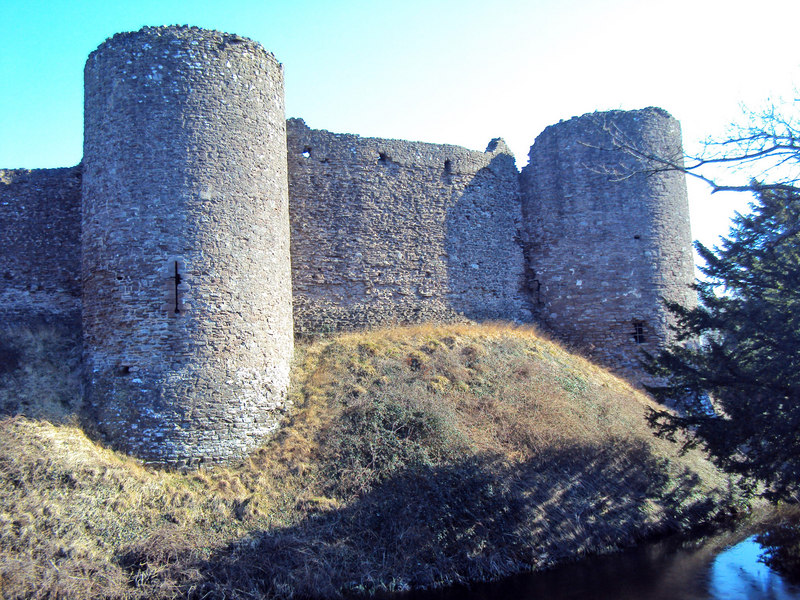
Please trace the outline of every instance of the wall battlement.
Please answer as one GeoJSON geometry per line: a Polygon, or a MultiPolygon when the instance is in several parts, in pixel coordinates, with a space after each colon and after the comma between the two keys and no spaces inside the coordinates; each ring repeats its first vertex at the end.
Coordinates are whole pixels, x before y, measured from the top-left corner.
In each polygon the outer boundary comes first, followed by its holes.
{"type": "Polygon", "coordinates": [[[83,164],[70,169],[0,170],[0,275],[4,283],[0,318],[5,328],[21,327],[34,318],[81,324],[84,370],[82,395],[86,412],[109,443],[150,461],[174,465],[226,461],[242,456],[278,426],[287,407],[288,373],[294,334],[339,331],[399,323],[498,320],[538,324],[633,379],[641,377],[637,361],[642,349],[652,352],[667,343],[670,333],[661,298],[692,304],[693,268],[685,183],[682,173],[639,173],[626,154],[610,150],[610,128],[657,154],[680,152],[680,125],[662,109],[589,114],[549,127],[534,141],[529,164],[520,175],[504,142],[493,139],[484,153],[448,145],[369,138],[311,129],[300,119],[284,120],[282,66],[258,44],[238,36],[186,27],[147,28],[107,39],[87,60],[83,164]],[[631,176],[621,180],[604,174],[606,165],[631,167],[631,176]]]}

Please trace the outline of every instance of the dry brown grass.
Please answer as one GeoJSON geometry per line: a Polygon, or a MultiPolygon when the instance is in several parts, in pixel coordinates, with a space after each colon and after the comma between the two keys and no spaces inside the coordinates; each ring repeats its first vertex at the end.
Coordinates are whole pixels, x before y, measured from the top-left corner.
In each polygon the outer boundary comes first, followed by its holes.
{"type": "Polygon", "coordinates": [[[74,425],[57,425],[20,417],[0,421],[0,589],[6,598],[103,597],[132,598],[204,597],[246,598],[338,595],[345,590],[395,589],[492,578],[626,545],[652,535],[680,530],[721,517],[738,503],[727,480],[698,454],[680,455],[676,446],[653,437],[643,416],[652,401],[600,368],[563,350],[530,328],[466,325],[418,326],[336,336],[297,349],[292,393],[296,409],[289,425],[241,464],[181,474],[153,469],[96,445],[74,425]]]}

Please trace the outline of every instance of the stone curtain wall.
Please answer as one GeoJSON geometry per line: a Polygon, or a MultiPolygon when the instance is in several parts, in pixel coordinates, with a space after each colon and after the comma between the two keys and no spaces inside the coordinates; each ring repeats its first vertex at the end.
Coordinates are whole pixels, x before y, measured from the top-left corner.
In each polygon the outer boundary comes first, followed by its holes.
{"type": "MultiPolygon", "coordinates": [[[[75,380],[83,331],[83,402],[98,430],[115,446],[150,461],[175,465],[227,461],[244,455],[278,427],[286,406],[294,334],[337,331],[405,323],[492,320],[535,322],[635,381],[642,381],[641,350],[655,352],[670,340],[669,317],[661,298],[692,306],[696,301],[685,179],[683,173],[653,173],[614,146],[614,138],[646,153],[681,156],[679,123],[660,109],[589,114],[549,127],[537,138],[521,176],[503,140],[493,140],[484,153],[455,146],[369,138],[310,129],[301,119],[285,121],[282,66],[258,44],[239,36],[187,27],[162,27],[115,35],[91,54],[86,64],[84,158],[81,166],[69,169],[0,171],[0,412],[8,398],[38,398],[50,384],[30,385],[21,376],[24,360],[66,365],[67,377],[75,380]]],[[[80,402],[75,381],[52,395],[53,415],[80,402]]]]}
{"type": "Polygon", "coordinates": [[[61,315],[71,319],[80,313],[80,206],[81,174],[80,167],[58,169],[18,170],[0,170],[0,293],[0,305],[4,316],[61,315]]]}
{"type": "Polygon", "coordinates": [[[309,129],[302,120],[293,119],[288,122],[288,152],[295,329],[299,333],[344,330],[401,323],[454,321],[458,319],[531,321],[531,314],[524,285],[524,264],[520,236],[521,216],[518,192],[518,172],[505,143],[496,139],[484,153],[453,146],[369,138],[309,129]]]}
{"type": "Polygon", "coordinates": [[[81,167],[59,169],[18,170],[0,170],[0,416],[22,414],[38,418],[59,419],[79,409],[81,327],[80,322],[80,205],[81,167]]]}
{"type": "Polygon", "coordinates": [[[151,28],[110,38],[89,57],[85,71],[85,132],[83,196],[83,318],[88,399],[102,433],[116,446],[149,460],[175,464],[198,460],[223,461],[243,455],[276,428],[287,404],[289,365],[293,348],[283,75],[281,65],[258,44],[238,36],[186,27],[151,28]]]}
{"type": "Polygon", "coordinates": [[[694,280],[693,261],[685,176],[679,172],[654,173],[629,154],[614,149],[614,139],[655,155],[682,157],[680,128],[678,122],[661,109],[650,108],[638,111],[588,114],[547,128],[536,140],[530,152],[530,163],[522,172],[523,211],[528,245],[527,250],[535,294],[537,321],[608,366],[641,381],[641,350],[654,352],[669,340],[669,317],[660,298],[693,306],[697,298],[689,286],[694,280]]]}

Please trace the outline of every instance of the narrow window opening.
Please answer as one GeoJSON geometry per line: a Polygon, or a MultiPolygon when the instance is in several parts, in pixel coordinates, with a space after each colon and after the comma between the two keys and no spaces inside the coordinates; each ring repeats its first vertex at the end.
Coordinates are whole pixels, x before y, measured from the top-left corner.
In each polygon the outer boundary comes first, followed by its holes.
{"type": "Polygon", "coordinates": [[[381,163],[385,163],[388,161],[388,157],[386,153],[384,152],[380,152],[379,155],[379,162],[381,163]]]}
{"type": "Polygon", "coordinates": [[[128,365],[120,365],[118,371],[119,375],[129,375],[131,372],[131,367],[128,365]]]}
{"type": "Polygon", "coordinates": [[[544,304],[541,300],[541,284],[539,280],[534,278],[529,281],[528,287],[532,295],[534,295],[536,299],[536,306],[544,304]]]}
{"type": "Polygon", "coordinates": [[[444,171],[445,175],[450,175],[452,172],[452,163],[450,159],[446,159],[444,163],[444,171]]]}
{"type": "Polygon", "coordinates": [[[636,344],[641,344],[645,342],[644,327],[644,323],[641,321],[633,321],[633,338],[636,344]]]}
{"type": "Polygon", "coordinates": [[[307,146],[303,149],[302,156],[305,158],[310,158],[311,154],[311,147],[307,146]]]}
{"type": "Polygon", "coordinates": [[[179,270],[178,261],[174,261],[174,296],[175,300],[174,305],[174,314],[180,314],[179,290],[179,286],[181,282],[181,276],[179,270]]]}

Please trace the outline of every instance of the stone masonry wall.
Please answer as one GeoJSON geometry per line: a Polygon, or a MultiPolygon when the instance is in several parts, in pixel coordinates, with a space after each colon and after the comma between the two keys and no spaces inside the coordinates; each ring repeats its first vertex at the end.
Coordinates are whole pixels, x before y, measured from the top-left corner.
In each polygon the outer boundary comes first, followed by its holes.
{"type": "Polygon", "coordinates": [[[81,167],[59,169],[18,170],[0,170],[0,283],[0,305],[3,315],[8,318],[12,315],[77,315],[80,311],[80,209],[81,167]]]}
{"type": "Polygon", "coordinates": [[[443,322],[461,319],[531,321],[524,279],[524,265],[520,236],[521,217],[518,190],[518,174],[512,157],[502,140],[494,140],[485,153],[453,146],[368,138],[309,129],[301,119],[288,122],[288,157],[291,204],[291,237],[295,326],[297,332],[332,331],[410,322],[443,322]]]}
{"type": "Polygon", "coordinates": [[[640,381],[642,350],[654,352],[670,340],[669,317],[661,298],[690,306],[696,303],[696,295],[689,287],[694,279],[692,245],[684,174],[677,172],[656,173],[629,153],[614,148],[622,144],[649,154],[681,158],[680,124],[662,109],[588,114],[547,128],[536,140],[530,152],[530,163],[522,172],[523,211],[537,320],[567,341],[583,349],[599,361],[640,381]]]}
{"type": "Polygon", "coordinates": [[[39,418],[59,419],[76,411],[80,403],[80,367],[79,362],[81,342],[80,305],[80,206],[81,170],[79,166],[73,168],[26,170],[0,170],[0,416],[20,413],[39,418]]]}
{"type": "Polygon", "coordinates": [[[281,65],[258,44],[238,36],[186,27],[164,27],[113,36],[90,55],[85,68],[85,123],[82,236],[83,251],[82,280],[87,397],[101,431],[115,446],[149,460],[176,465],[199,460],[226,461],[243,455],[277,427],[286,408],[289,368],[293,347],[283,74],[281,65]]]}

